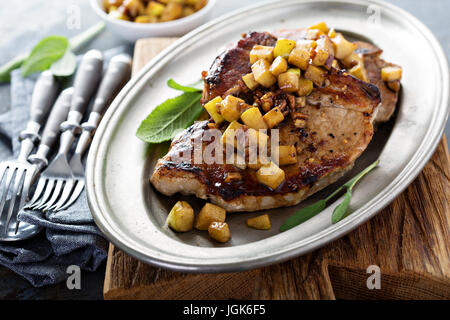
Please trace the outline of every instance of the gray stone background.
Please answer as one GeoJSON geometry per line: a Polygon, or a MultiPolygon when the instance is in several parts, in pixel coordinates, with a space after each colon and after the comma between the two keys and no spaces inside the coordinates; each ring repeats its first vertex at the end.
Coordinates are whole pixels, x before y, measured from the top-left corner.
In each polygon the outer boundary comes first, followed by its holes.
{"type": "MultiPolygon", "coordinates": [[[[89,0],[22,0],[20,1],[3,1],[0,10],[0,66],[16,55],[32,48],[41,38],[53,34],[72,36],[96,23],[98,19],[90,7],[89,0]],[[72,5],[77,5],[81,10],[81,30],[67,30],[66,21],[69,14],[68,9],[72,5]]],[[[102,293],[104,270],[104,266],[95,273],[83,273],[82,289],[73,291],[67,289],[64,284],[38,289],[32,287],[24,280],[7,270],[0,268],[0,298],[19,299],[102,299],[102,293]]],[[[448,17],[450,10],[450,0],[434,0],[430,1],[416,0],[387,0],[405,9],[417,17],[429,27],[440,41],[448,57],[450,57],[450,31],[448,17]]],[[[131,54],[133,47],[106,30],[86,47],[85,50],[93,48],[104,50],[121,45],[127,45],[131,54]]],[[[212,18],[217,17],[226,12],[261,1],[262,0],[217,0],[217,4],[213,11],[212,18]]],[[[0,114],[10,108],[10,85],[0,85],[0,114]]],[[[5,147],[0,141],[0,153],[7,152],[5,147]]],[[[450,124],[448,122],[446,130],[447,138],[450,134],[450,124]]]]}

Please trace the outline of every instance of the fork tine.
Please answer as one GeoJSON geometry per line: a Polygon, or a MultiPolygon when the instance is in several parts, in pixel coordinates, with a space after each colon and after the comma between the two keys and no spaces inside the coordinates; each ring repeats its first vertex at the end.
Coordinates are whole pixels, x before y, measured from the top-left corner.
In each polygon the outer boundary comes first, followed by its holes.
{"type": "Polygon", "coordinates": [[[41,177],[38,182],[38,184],[36,188],[32,198],[27,204],[25,207],[27,209],[31,209],[37,204],[40,199],[46,183],[48,179],[41,177]]]}
{"type": "Polygon", "coordinates": [[[6,203],[8,192],[9,188],[15,172],[16,171],[15,168],[9,168],[11,169],[7,170],[7,175],[5,184],[3,184],[3,188],[2,195],[0,202],[0,217],[4,216],[3,215],[3,210],[6,203]]]}
{"type": "Polygon", "coordinates": [[[33,208],[33,209],[38,210],[43,208],[46,204],[52,193],[56,180],[54,179],[48,179],[47,185],[45,189],[44,194],[40,202],[36,204],[33,208]]]}
{"type": "Polygon", "coordinates": [[[78,182],[73,192],[71,197],[67,203],[62,207],[57,210],[58,211],[67,209],[70,206],[75,202],[81,193],[84,188],[85,184],[84,180],[78,180],[78,182]]]}
{"type": "Polygon", "coordinates": [[[73,179],[68,180],[65,185],[61,196],[57,203],[48,209],[49,210],[57,211],[64,205],[71,195],[75,182],[75,180],[73,179]]]}
{"type": "MultiPolygon", "coordinates": [[[[26,176],[25,177],[22,191],[19,204],[19,208],[17,212],[17,214],[18,214],[20,210],[24,205],[29,193],[29,190],[33,182],[36,173],[36,169],[32,169],[34,170],[27,170],[26,176]]],[[[15,232],[14,232],[16,235],[19,227],[20,222],[16,217],[15,232]]]]}
{"type": "Polygon", "coordinates": [[[44,205],[43,204],[42,210],[44,211],[48,211],[49,208],[56,202],[60,195],[65,180],[61,179],[57,180],[56,186],[54,190],[53,194],[49,201],[44,205]]]}
{"type": "Polygon", "coordinates": [[[12,196],[7,209],[7,216],[6,221],[4,227],[5,232],[9,231],[8,230],[9,224],[11,220],[14,209],[15,208],[16,200],[23,186],[22,181],[23,176],[26,170],[22,168],[18,168],[15,177],[13,188],[12,196]]]}

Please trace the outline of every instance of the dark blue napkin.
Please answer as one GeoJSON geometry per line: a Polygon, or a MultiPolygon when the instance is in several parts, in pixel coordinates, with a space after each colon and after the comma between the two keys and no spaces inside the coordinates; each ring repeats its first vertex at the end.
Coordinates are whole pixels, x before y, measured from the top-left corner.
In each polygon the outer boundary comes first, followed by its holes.
{"type": "MultiPolygon", "coordinates": [[[[36,211],[22,210],[19,214],[18,219],[32,224],[36,224],[45,227],[44,231],[34,238],[25,241],[6,243],[0,242],[0,264],[8,268],[27,279],[31,284],[37,287],[58,283],[67,279],[67,266],[76,265],[85,270],[95,271],[106,257],[108,244],[95,224],[87,203],[86,195],[84,191],[74,204],[66,210],[58,212],[50,212],[44,213],[36,211]]],[[[0,161],[16,158],[19,152],[20,144],[17,138],[20,131],[24,129],[29,117],[29,107],[33,88],[38,76],[30,77],[25,79],[21,77],[19,70],[12,72],[11,85],[11,110],[4,114],[0,115],[0,132],[1,138],[0,149],[9,148],[10,152],[8,158],[0,158],[0,161]]],[[[106,70],[107,63],[114,55],[125,52],[126,48],[116,48],[104,52],[105,66],[106,70]]],[[[2,150],[0,157],[8,154],[2,150]]]]}

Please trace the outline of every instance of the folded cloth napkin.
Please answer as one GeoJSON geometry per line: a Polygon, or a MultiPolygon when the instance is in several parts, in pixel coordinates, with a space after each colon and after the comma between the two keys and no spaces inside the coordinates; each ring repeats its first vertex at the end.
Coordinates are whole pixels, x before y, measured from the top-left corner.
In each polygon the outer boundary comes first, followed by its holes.
{"type": "MultiPolygon", "coordinates": [[[[68,266],[76,265],[85,270],[95,271],[107,256],[107,242],[95,224],[87,204],[86,195],[84,191],[75,203],[66,210],[58,212],[43,212],[23,210],[18,215],[19,220],[44,227],[44,231],[32,239],[16,242],[0,243],[0,264],[8,268],[27,279],[32,285],[38,287],[57,283],[66,280],[68,276],[66,272],[68,266]]],[[[20,148],[20,143],[17,138],[20,131],[24,129],[29,117],[29,109],[32,92],[38,76],[30,77],[25,79],[21,77],[19,70],[12,72],[11,85],[11,110],[0,116],[0,133],[1,137],[0,148],[0,161],[17,158],[20,148]],[[5,152],[8,147],[10,152],[5,152]]],[[[105,65],[114,55],[125,52],[126,48],[121,47],[109,50],[104,53],[105,65]]]]}

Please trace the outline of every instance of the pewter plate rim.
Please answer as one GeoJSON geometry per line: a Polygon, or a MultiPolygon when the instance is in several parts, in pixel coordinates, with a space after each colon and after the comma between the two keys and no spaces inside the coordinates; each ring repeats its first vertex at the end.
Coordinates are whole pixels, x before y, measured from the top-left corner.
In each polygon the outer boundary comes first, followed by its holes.
{"type": "MultiPolygon", "coordinates": [[[[151,61],[127,84],[114,101],[104,117],[93,140],[87,163],[86,176],[88,200],[95,222],[108,239],[123,251],[140,260],[161,267],[184,272],[220,272],[241,271],[284,261],[316,249],[343,236],[371,218],[392,201],[408,186],[421,171],[432,155],[441,138],[448,115],[449,84],[448,65],[445,55],[437,40],[429,30],[417,19],[405,11],[395,6],[379,0],[364,1],[360,0],[321,0],[317,1],[305,0],[292,0],[280,2],[271,2],[251,6],[234,12],[214,20],[181,38],[151,61]],[[100,187],[105,168],[104,164],[105,146],[108,142],[102,139],[108,128],[120,125],[119,116],[126,111],[127,105],[121,103],[130,96],[138,93],[132,90],[138,86],[145,76],[157,66],[169,63],[170,56],[175,51],[189,45],[189,41],[204,33],[217,24],[259,8],[267,10],[277,7],[287,6],[297,3],[341,3],[361,5],[374,4],[397,13],[400,20],[404,19],[415,25],[417,29],[428,41],[432,47],[438,64],[441,68],[442,84],[442,91],[437,109],[427,129],[427,133],[423,139],[418,149],[399,175],[376,196],[341,222],[311,236],[297,243],[291,243],[273,253],[265,253],[254,257],[249,256],[244,261],[220,260],[202,261],[161,254],[161,252],[144,253],[142,247],[116,226],[109,216],[108,211],[108,206],[105,201],[106,195],[100,187]]],[[[195,248],[189,250],[210,250],[210,248],[195,248]]]]}

